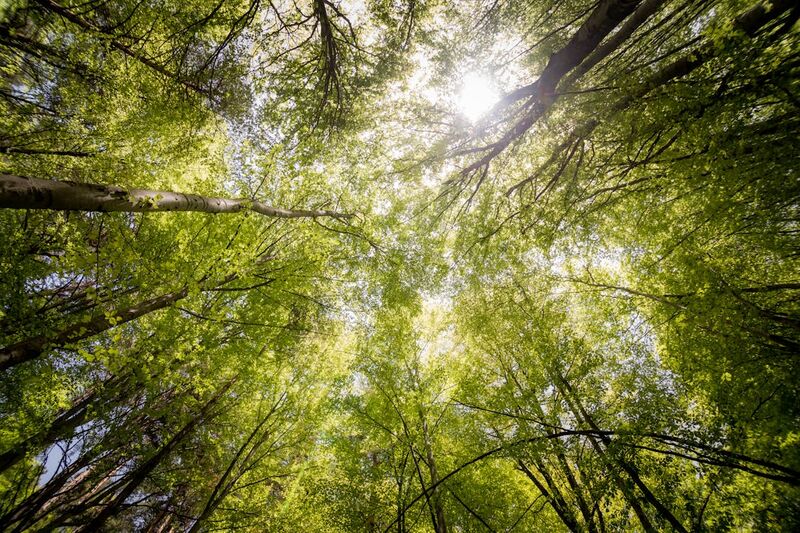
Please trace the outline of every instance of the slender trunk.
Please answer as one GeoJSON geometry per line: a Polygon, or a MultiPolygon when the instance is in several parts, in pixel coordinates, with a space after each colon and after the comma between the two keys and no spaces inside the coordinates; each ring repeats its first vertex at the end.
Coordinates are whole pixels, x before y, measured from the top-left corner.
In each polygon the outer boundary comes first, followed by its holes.
{"type": "Polygon", "coordinates": [[[169,526],[172,520],[173,515],[170,511],[169,507],[173,500],[171,498],[148,525],[145,531],[147,533],[163,533],[169,526]]]}
{"type": "MultiPolygon", "coordinates": [[[[425,482],[422,472],[419,465],[419,461],[417,457],[417,453],[412,444],[410,447],[411,456],[413,461],[422,492],[425,498],[426,504],[430,514],[431,523],[435,532],[437,529],[437,520],[436,513],[431,500],[431,496],[425,482]]],[[[420,455],[419,459],[423,458],[420,455]]]]}
{"type": "Polygon", "coordinates": [[[25,457],[30,450],[44,443],[50,443],[72,433],[75,429],[86,421],[88,414],[88,407],[93,401],[97,394],[96,390],[92,389],[76,399],[72,406],[59,414],[52,423],[35,434],[18,443],[10,449],[0,454],[0,474],[16,464],[25,457]]]}
{"type": "MultiPolygon", "coordinates": [[[[126,458],[131,456],[133,452],[127,448],[128,444],[126,433],[118,430],[123,426],[137,427],[144,431],[156,421],[147,416],[148,406],[138,408],[138,400],[134,396],[130,403],[131,410],[121,420],[109,425],[103,437],[88,450],[83,450],[79,457],[69,463],[52,478],[28,497],[11,511],[0,518],[0,523],[9,524],[18,523],[14,531],[21,531],[31,527],[40,520],[62,508],[67,508],[60,513],[65,516],[75,516],[74,510],[100,490],[102,483],[97,481],[93,474],[102,471],[106,471],[102,479],[108,479],[111,471],[125,464],[126,458]]],[[[150,403],[161,406],[173,397],[173,388],[152,398],[150,403]]],[[[112,398],[120,398],[129,388],[121,381],[110,390],[112,398]]],[[[101,399],[106,399],[110,395],[102,390],[101,399]]],[[[91,404],[86,410],[93,411],[91,404]]]]}
{"type": "MultiPolygon", "coordinates": [[[[591,533],[595,532],[596,530],[592,516],[593,516],[584,497],[582,487],[578,482],[566,457],[562,449],[562,445],[559,440],[555,440],[551,442],[555,450],[555,454],[558,462],[577,501],[579,509],[584,519],[586,525],[586,529],[591,533]]],[[[536,413],[541,419],[545,419],[545,414],[538,402],[531,402],[536,413]]],[[[555,432],[552,429],[545,426],[544,429],[547,435],[551,435],[555,432]]]]}
{"type": "MultiPolygon", "coordinates": [[[[187,285],[180,290],[160,296],[115,312],[111,314],[98,315],[86,321],[68,327],[60,331],[25,339],[14,344],[0,349],[0,371],[36,358],[47,348],[60,347],[83,340],[103,332],[117,325],[129,322],[147,314],[163,309],[184,298],[190,293],[187,285]]],[[[200,281],[201,285],[201,290],[205,291],[220,287],[238,278],[240,274],[234,273],[213,284],[206,283],[208,276],[203,277],[200,281]]],[[[274,258],[271,256],[263,256],[257,260],[255,264],[261,264],[274,258]]]]}
{"type": "MultiPolygon", "coordinates": [[[[258,423],[245,441],[239,448],[229,463],[227,468],[216,484],[201,513],[188,533],[196,533],[202,525],[211,515],[228,494],[243,472],[241,466],[237,475],[233,474],[235,468],[246,451],[263,427],[275,413],[285,397],[284,395],[273,406],[263,419],[258,423]]],[[[251,448],[241,464],[246,465],[263,443],[268,434],[266,431],[251,448]]]]}
{"type": "Polygon", "coordinates": [[[71,436],[78,427],[90,420],[89,415],[98,416],[99,410],[103,403],[120,399],[127,391],[123,389],[129,376],[124,374],[120,377],[112,376],[95,388],[90,389],[74,400],[72,406],[60,412],[50,424],[35,434],[18,443],[7,451],[0,455],[0,474],[21,460],[33,449],[49,445],[71,436]]]}
{"type": "Polygon", "coordinates": [[[94,317],[88,320],[68,327],[62,331],[26,339],[9,346],[0,349],[0,370],[4,370],[19,364],[37,358],[47,347],[62,347],[68,344],[83,340],[103,332],[117,325],[129,322],[147,314],[167,307],[188,295],[188,286],[177,291],[160,296],[118,311],[111,316],[105,314],[94,317]]]}
{"type": "Polygon", "coordinates": [[[330,217],[340,219],[350,218],[354,215],[325,210],[297,210],[274,207],[254,200],[219,198],[173,192],[138,189],[127,190],[114,186],[101,185],[23,177],[0,173],[0,208],[29,209],[44,209],[66,211],[135,212],[162,212],[183,211],[213,213],[233,213],[245,211],[252,211],[265,216],[280,218],[309,218],[330,217]]]}
{"type": "Polygon", "coordinates": [[[542,474],[550,489],[543,484],[527,466],[522,460],[518,460],[517,463],[519,468],[534,484],[546,499],[551,506],[562,521],[570,531],[580,531],[577,519],[564,499],[548,478],[543,472],[541,468],[538,469],[542,474]]]}
{"type": "Polygon", "coordinates": [[[436,518],[435,529],[436,533],[447,533],[447,525],[441,500],[441,495],[438,486],[440,480],[433,453],[427,420],[424,413],[420,409],[420,414],[422,422],[423,436],[427,463],[432,486],[431,497],[431,501],[436,518]]]}
{"type": "Polygon", "coordinates": [[[555,101],[556,88],[563,77],[582,62],[618,24],[634,11],[641,0],[601,0],[593,11],[564,47],[552,55],[537,81],[514,91],[505,97],[494,109],[500,109],[522,99],[530,99],[531,108],[501,139],[487,147],[485,155],[462,170],[462,175],[466,175],[486,166],[498,155],[530,129],[535,122],[545,115],[555,101]]]}
{"type": "MultiPolygon", "coordinates": [[[[589,508],[585,498],[583,488],[576,477],[562,448],[562,443],[556,439],[551,442],[557,459],[560,466],[577,501],[579,509],[584,519],[586,525],[586,529],[591,533],[595,532],[596,528],[594,524],[593,513],[589,508]]],[[[507,380],[510,380],[524,397],[528,392],[522,385],[511,368],[501,363],[507,375],[507,380]]],[[[545,420],[547,416],[538,401],[533,401],[528,405],[541,420],[545,420]]],[[[552,428],[543,425],[544,432],[549,436],[553,436],[554,432],[552,428]]]]}
{"type": "MultiPolygon", "coordinates": [[[[629,481],[620,477],[615,471],[609,471],[609,474],[614,482],[624,495],[629,505],[636,515],[644,531],[648,533],[654,533],[657,531],[653,525],[639,502],[629,481]]],[[[595,452],[611,467],[611,461],[608,457],[605,451],[596,438],[590,434],[586,436],[595,452]]],[[[569,408],[572,412],[578,422],[582,423],[582,417],[573,404],[570,397],[565,394],[560,383],[553,379],[553,383],[557,385],[557,389],[564,397],[569,408]]]]}
{"type": "MultiPolygon", "coordinates": [[[[649,92],[664,85],[672,80],[686,76],[717,55],[721,49],[718,43],[708,43],[667,65],[652,75],[637,89],[618,101],[611,109],[616,112],[626,109],[639,100],[649,92]]],[[[793,0],[774,0],[769,6],[759,3],[737,17],[733,22],[733,28],[753,37],[763,26],[780,16],[794,5],[793,0]]],[[[594,129],[594,125],[587,127],[594,129]]]]}
{"type": "Polygon", "coordinates": [[[621,27],[616,32],[594,49],[592,53],[582,62],[561,82],[564,86],[569,87],[582,76],[620,46],[625,41],[661,7],[665,0],[645,0],[627,19],[621,27]]]}
{"type": "MultiPolygon", "coordinates": [[[[38,520],[50,520],[38,528],[44,532],[49,533],[62,530],[64,527],[73,525],[81,520],[80,517],[103,505],[102,502],[108,497],[118,493],[120,489],[125,487],[128,477],[126,473],[126,461],[119,456],[113,466],[105,471],[99,479],[92,478],[82,479],[80,483],[73,485],[76,489],[69,494],[47,501],[43,510],[39,514],[38,520]]],[[[81,473],[77,478],[83,478],[81,473]]]]}
{"type": "MultiPolygon", "coordinates": [[[[58,317],[60,322],[75,315],[79,315],[111,301],[115,298],[131,294],[137,291],[136,287],[114,288],[107,290],[96,290],[93,295],[88,288],[93,284],[87,283],[86,288],[76,289],[71,295],[63,291],[46,296],[46,301],[38,308],[25,309],[20,312],[11,310],[8,316],[0,320],[0,337],[7,337],[13,335],[30,323],[31,320],[46,322],[53,317],[58,317]]],[[[43,294],[37,293],[29,296],[30,301],[40,298],[43,294]]]]}
{"type": "Polygon", "coordinates": [[[81,533],[88,533],[100,530],[107,520],[119,512],[122,505],[125,501],[141,484],[162,461],[166,459],[179,443],[183,441],[194,429],[198,425],[206,420],[212,407],[216,404],[234,383],[235,379],[229,381],[207,402],[203,406],[196,416],[195,416],[175,434],[153,455],[127,476],[127,480],[121,490],[102,509],[94,518],[78,530],[81,533]]]}
{"type": "MultiPolygon", "coordinates": [[[[73,63],[70,59],[68,54],[63,51],[20,34],[13,34],[8,26],[0,24],[0,44],[15,49],[20,52],[36,58],[44,63],[76,75],[85,80],[91,81],[99,78],[88,65],[81,63],[73,63]]],[[[54,114],[52,110],[46,107],[45,111],[54,114]]],[[[38,108],[41,104],[35,104],[38,108]]]]}
{"type": "Polygon", "coordinates": [[[94,446],[57,474],[44,485],[27,497],[8,513],[0,518],[0,523],[4,523],[9,531],[12,524],[17,524],[11,533],[19,533],[29,529],[46,515],[66,502],[74,503],[73,489],[83,483],[94,474],[97,461],[101,459],[106,443],[102,442],[94,446]]]}
{"type": "MultiPolygon", "coordinates": [[[[595,533],[597,530],[594,524],[593,516],[583,495],[582,487],[578,483],[566,458],[563,452],[559,448],[556,452],[557,459],[562,471],[567,479],[569,486],[576,498],[581,515],[583,516],[587,531],[590,533],[595,533]]],[[[556,446],[560,446],[560,442],[556,441],[556,446]]]]}
{"type": "MultiPolygon", "coordinates": [[[[636,467],[612,453],[612,459],[630,478],[643,494],[646,501],[652,505],[666,521],[670,523],[673,529],[681,533],[688,533],[685,528],[672,513],[652,492],[641,478],[636,467]]],[[[574,392],[571,386],[562,375],[558,373],[559,388],[577,419],[588,425],[592,430],[600,432],[599,428],[574,392]]],[[[599,438],[606,447],[610,444],[610,438],[599,432],[599,438]]]]}
{"type": "Polygon", "coordinates": [[[188,488],[188,484],[182,483],[176,488],[174,488],[167,502],[165,503],[160,512],[151,522],[146,529],[146,533],[171,533],[177,530],[170,526],[176,517],[184,517],[189,514],[182,511],[190,500],[187,496],[188,488]]]}
{"type": "Polygon", "coordinates": [[[405,522],[405,513],[403,509],[404,505],[404,484],[406,467],[408,462],[409,455],[413,453],[413,450],[407,450],[404,454],[402,462],[400,466],[399,472],[395,471],[395,475],[397,487],[397,514],[396,518],[397,526],[397,533],[404,533],[405,529],[404,520],[405,522]]]}
{"type": "MultiPolygon", "coordinates": [[[[689,308],[686,304],[680,303],[683,298],[693,295],[695,293],[688,293],[681,295],[659,295],[647,293],[626,287],[592,282],[573,278],[572,281],[586,285],[603,289],[620,291],[633,296],[639,296],[681,311],[690,312],[689,308]]],[[[794,339],[774,333],[759,327],[754,327],[743,323],[735,324],[726,317],[723,322],[729,325],[734,325],[766,342],[779,346],[784,350],[796,352],[800,349],[800,343],[794,339]]],[[[797,320],[787,316],[778,316],[766,310],[756,307],[758,314],[763,318],[769,319],[784,325],[790,325],[797,329],[797,320]]],[[[719,334],[719,330],[714,326],[700,325],[701,328],[711,333],[719,334]]],[[[691,313],[700,319],[705,318],[696,312],[691,313]]],[[[732,290],[732,294],[736,295],[736,291],[732,290]]]]}
{"type": "MultiPolygon", "coordinates": [[[[640,102],[643,97],[654,90],[676,79],[686,76],[716,56],[724,48],[714,43],[709,43],[665,66],[650,76],[636,88],[629,90],[627,95],[621,98],[610,107],[610,115],[620,113],[640,102]]],[[[768,9],[764,4],[759,3],[740,15],[734,20],[733,28],[751,36],[755,35],[760,29],[792,7],[794,2],[790,0],[775,0],[768,9]]],[[[563,143],[555,149],[548,159],[533,176],[517,183],[505,192],[509,196],[532,181],[545,169],[554,163],[563,151],[573,145],[576,140],[588,137],[601,123],[600,119],[592,118],[577,126],[563,143]]],[[[526,132],[532,123],[525,128],[526,132]]]]}
{"type": "Polygon", "coordinates": [[[50,155],[76,157],[89,157],[95,155],[93,152],[89,152],[72,150],[62,150],[40,149],[20,147],[10,146],[0,146],[0,154],[7,154],[11,155],[15,154],[32,155],[50,155]]]}

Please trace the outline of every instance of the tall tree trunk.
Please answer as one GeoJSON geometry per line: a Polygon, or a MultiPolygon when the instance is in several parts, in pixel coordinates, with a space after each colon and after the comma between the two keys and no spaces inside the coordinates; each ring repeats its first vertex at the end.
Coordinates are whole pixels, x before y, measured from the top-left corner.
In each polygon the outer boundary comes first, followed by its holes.
{"type": "Polygon", "coordinates": [[[0,474],[23,459],[33,448],[47,446],[72,435],[76,428],[88,421],[90,414],[97,416],[100,406],[105,402],[114,401],[123,396],[126,392],[123,388],[129,375],[124,374],[120,376],[113,376],[107,379],[97,387],[90,389],[74,400],[72,406],[60,412],[51,423],[36,433],[18,443],[8,450],[0,455],[0,474]]]}
{"type": "Polygon", "coordinates": [[[535,82],[520,88],[507,95],[494,108],[501,109],[523,99],[529,99],[530,108],[521,119],[514,124],[499,140],[485,147],[485,155],[462,170],[462,175],[467,175],[486,166],[497,156],[528,131],[536,121],[546,114],[555,101],[556,88],[563,77],[582,62],[609,33],[637,7],[641,0],[601,0],[589,16],[565,46],[552,55],[540,76],[535,82]]]}
{"type": "Polygon", "coordinates": [[[263,427],[275,413],[286,396],[282,395],[260,422],[256,426],[234,455],[210,495],[201,513],[188,533],[196,533],[224,499],[244,472],[243,467],[239,465],[238,474],[233,473],[248,447],[251,448],[240,465],[246,465],[261,446],[268,435],[269,431],[265,432],[251,447],[252,443],[261,431],[263,427]]]}
{"type": "Polygon", "coordinates": [[[436,517],[435,529],[436,533],[447,533],[447,524],[441,499],[441,493],[438,487],[440,480],[433,452],[426,415],[420,408],[420,416],[422,421],[423,439],[426,456],[426,461],[428,466],[432,489],[431,494],[431,501],[434,513],[436,517]]]}
{"type": "MultiPolygon", "coordinates": [[[[106,313],[92,317],[88,320],[68,327],[60,331],[29,338],[8,346],[0,348],[0,371],[36,358],[47,348],[54,347],[60,347],[83,340],[103,332],[117,325],[129,322],[147,314],[163,309],[184,298],[190,293],[187,285],[180,290],[157,297],[114,312],[110,316],[106,313]]],[[[202,291],[218,288],[238,278],[238,272],[228,275],[218,282],[214,283],[204,283],[209,276],[204,276],[200,281],[202,291]]],[[[263,256],[257,260],[255,264],[261,264],[274,258],[271,256],[263,256]]]]}
{"type": "MultiPolygon", "coordinates": [[[[709,43],[668,64],[648,77],[645,81],[610,106],[610,114],[620,113],[640,102],[644,96],[656,89],[672,81],[688,75],[717,55],[721,49],[716,43],[709,43]]],[[[734,20],[733,27],[751,36],[755,35],[759,30],[771,21],[776,19],[793,6],[793,0],[775,0],[768,9],[765,4],[759,3],[740,15],[734,20]]],[[[576,140],[588,137],[602,122],[599,118],[591,118],[574,128],[568,138],[556,148],[548,159],[533,176],[519,182],[505,192],[509,196],[535,179],[547,168],[560,158],[563,151],[571,147],[576,140]]],[[[565,85],[573,83],[575,79],[567,78],[565,85]]]]}
{"type": "Polygon", "coordinates": [[[284,218],[307,218],[330,217],[340,219],[350,218],[354,215],[325,210],[296,210],[273,207],[258,201],[246,199],[235,199],[219,198],[173,192],[138,189],[125,190],[115,186],[89,184],[66,181],[47,180],[4,174],[0,174],[0,208],[31,209],[44,209],[66,211],[135,212],[160,212],[185,211],[211,213],[234,213],[244,211],[252,211],[269,217],[284,218]]]}
{"type": "Polygon", "coordinates": [[[617,31],[599,45],[561,82],[564,86],[569,87],[582,76],[619,47],[625,41],[643,24],[664,4],[666,0],[644,0],[641,5],[637,8],[617,31]]]}
{"type": "MultiPolygon", "coordinates": [[[[583,487],[579,484],[563,450],[561,441],[557,439],[553,439],[552,445],[555,449],[555,455],[563,473],[566,478],[570,488],[576,498],[581,515],[583,516],[587,531],[594,533],[596,529],[593,518],[593,514],[590,510],[583,493],[583,487]]],[[[543,421],[546,417],[541,405],[537,402],[531,402],[531,406],[538,417],[543,421]]],[[[544,426],[544,430],[546,434],[552,436],[554,432],[552,428],[544,426]]],[[[514,381],[520,391],[524,393],[522,387],[515,378],[514,381]]]]}
{"type": "Polygon", "coordinates": [[[120,286],[108,289],[98,288],[91,282],[83,282],[79,285],[68,286],[51,292],[43,291],[29,295],[31,301],[40,298],[44,298],[45,302],[37,308],[25,309],[21,312],[11,309],[6,317],[0,318],[0,336],[4,337],[13,335],[31,321],[34,317],[38,320],[45,321],[51,316],[56,316],[61,319],[86,312],[115,298],[136,292],[137,288],[120,286]]]}
{"type": "MultiPolygon", "coordinates": [[[[82,452],[80,456],[68,464],[52,478],[9,512],[0,518],[0,523],[12,524],[19,522],[14,531],[22,531],[60,509],[67,508],[61,513],[67,516],[75,516],[73,510],[98,492],[102,483],[90,477],[99,471],[97,465],[106,464],[106,470],[112,471],[125,463],[132,453],[128,445],[124,432],[119,433],[120,425],[109,426],[101,439],[89,449],[82,452]]],[[[147,416],[148,407],[137,408],[138,401],[135,397],[131,402],[131,414],[122,421],[122,425],[136,427],[144,430],[156,421],[147,416]]],[[[174,390],[170,389],[150,399],[151,404],[160,406],[174,397],[174,390]]],[[[106,472],[101,479],[106,479],[112,475],[106,472]]],[[[115,394],[118,399],[122,394],[115,394]]]]}
{"type": "Polygon", "coordinates": [[[91,389],[75,400],[70,408],[61,412],[50,425],[15,445],[10,449],[0,454],[0,473],[4,472],[22,460],[30,450],[44,443],[49,443],[55,441],[64,436],[72,433],[75,429],[86,421],[89,406],[96,397],[97,393],[96,389],[91,389]]]}
{"type": "MultiPolygon", "coordinates": [[[[560,440],[554,439],[551,443],[559,465],[577,501],[578,507],[584,519],[587,531],[593,533],[597,531],[594,524],[593,513],[589,508],[585,498],[583,488],[574,474],[565,454],[560,440]]],[[[522,385],[515,374],[512,368],[501,362],[503,368],[507,375],[506,380],[512,382],[523,397],[529,393],[522,385]]],[[[541,420],[548,419],[538,400],[525,405],[533,410],[537,417],[541,420]]],[[[543,430],[548,436],[552,436],[554,432],[552,428],[547,426],[543,426],[543,430]]],[[[543,464],[537,464],[538,469],[544,468],[543,464]]],[[[530,478],[532,474],[523,471],[530,478]]],[[[573,520],[577,525],[577,518],[573,520]]],[[[557,419],[554,423],[558,423],[557,419]]],[[[571,525],[565,523],[569,527],[571,525]]]]}
{"type": "Polygon", "coordinates": [[[107,520],[119,512],[122,505],[125,501],[141,484],[161,462],[165,460],[178,444],[190,434],[198,424],[207,420],[210,410],[222,397],[236,380],[232,379],[227,382],[210,400],[206,402],[198,413],[176,433],[153,455],[128,475],[123,487],[102,509],[94,518],[78,530],[79,533],[90,533],[100,530],[107,520]]]}
{"type": "MultiPolygon", "coordinates": [[[[676,531],[683,533],[688,533],[686,529],[672,513],[652,492],[642,479],[635,466],[611,453],[611,460],[624,471],[643,494],[646,501],[651,504],[672,527],[676,531]]],[[[557,387],[561,392],[577,420],[588,425],[592,430],[602,432],[599,428],[580,400],[562,374],[557,373],[557,387]]],[[[599,432],[599,438],[606,448],[610,443],[610,438],[599,432]]],[[[599,444],[595,449],[600,449],[599,444]]],[[[606,457],[610,454],[604,453],[606,457]]]]}
{"type": "Polygon", "coordinates": [[[0,146],[0,154],[8,154],[13,155],[13,154],[36,155],[51,155],[77,157],[89,157],[95,154],[88,152],[72,150],[62,150],[38,149],[10,146],[0,146]]]}
{"type": "Polygon", "coordinates": [[[181,512],[190,500],[187,496],[188,486],[185,482],[173,489],[168,499],[164,504],[159,512],[150,522],[143,533],[170,533],[177,530],[171,526],[176,517],[180,517],[185,518],[189,514],[181,512]]]}
{"type": "Polygon", "coordinates": [[[105,314],[96,316],[86,321],[70,326],[59,332],[29,338],[0,349],[0,370],[4,370],[18,364],[37,358],[47,347],[62,347],[68,344],[83,340],[103,332],[117,325],[129,322],[152,312],[165,308],[187,296],[189,291],[188,286],[177,291],[163,295],[117,311],[111,317],[105,314]]]}
{"type": "Polygon", "coordinates": [[[567,504],[560,492],[546,473],[542,467],[537,467],[548,486],[541,482],[525,463],[520,458],[517,462],[518,468],[531,480],[548,502],[567,528],[571,531],[580,531],[579,525],[576,517],[572,511],[571,506],[567,504]]]}
{"type": "Polygon", "coordinates": [[[101,442],[82,454],[65,468],[27,497],[10,511],[0,518],[0,523],[4,524],[12,533],[18,533],[29,529],[45,515],[70,500],[72,490],[86,481],[94,473],[98,460],[104,452],[108,452],[107,443],[101,442]],[[10,528],[13,524],[17,524],[12,531],[10,528]]]}

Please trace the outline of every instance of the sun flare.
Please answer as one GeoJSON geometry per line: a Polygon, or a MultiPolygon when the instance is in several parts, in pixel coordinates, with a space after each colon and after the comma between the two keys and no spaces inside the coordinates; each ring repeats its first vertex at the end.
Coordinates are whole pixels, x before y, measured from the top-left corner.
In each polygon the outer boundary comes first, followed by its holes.
{"type": "Polygon", "coordinates": [[[462,80],[461,88],[459,92],[457,104],[459,112],[471,122],[475,122],[491,109],[498,99],[497,93],[493,87],[491,80],[479,74],[473,73],[469,73],[462,80]]]}

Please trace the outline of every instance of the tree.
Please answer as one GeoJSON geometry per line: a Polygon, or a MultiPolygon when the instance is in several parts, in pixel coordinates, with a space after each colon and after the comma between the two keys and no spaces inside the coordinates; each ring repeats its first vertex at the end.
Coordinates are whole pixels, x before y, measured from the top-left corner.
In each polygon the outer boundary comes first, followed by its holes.
{"type": "Polygon", "coordinates": [[[390,2],[192,0],[170,4],[123,0],[17,0],[0,10],[0,530],[106,531],[562,531],[764,531],[800,528],[800,451],[798,437],[800,314],[797,269],[800,8],[785,0],[404,1],[390,2]]]}
{"type": "Polygon", "coordinates": [[[225,213],[251,210],[262,215],[283,218],[303,218],[330,217],[342,219],[351,218],[352,214],[343,214],[322,210],[298,210],[275,208],[257,201],[237,199],[210,198],[196,195],[162,191],[151,191],[135,189],[128,191],[112,187],[3,175],[0,179],[0,206],[14,208],[37,209],[98,211],[105,212],[117,211],[134,212],[189,211],[211,213],[225,213]]]}

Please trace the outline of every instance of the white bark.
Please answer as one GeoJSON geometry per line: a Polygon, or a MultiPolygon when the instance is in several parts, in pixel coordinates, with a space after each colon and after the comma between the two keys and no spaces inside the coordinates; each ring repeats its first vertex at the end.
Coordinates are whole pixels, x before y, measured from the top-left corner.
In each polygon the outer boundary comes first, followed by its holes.
{"type": "Polygon", "coordinates": [[[45,209],[66,211],[137,212],[190,211],[210,213],[231,213],[249,210],[269,217],[288,218],[315,218],[319,217],[348,218],[353,215],[324,210],[297,210],[280,208],[247,199],[234,199],[207,197],[194,194],[140,189],[127,190],[114,186],[88,184],[65,181],[46,180],[5,174],[0,174],[0,208],[33,209],[45,209]]]}

